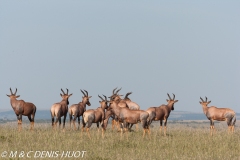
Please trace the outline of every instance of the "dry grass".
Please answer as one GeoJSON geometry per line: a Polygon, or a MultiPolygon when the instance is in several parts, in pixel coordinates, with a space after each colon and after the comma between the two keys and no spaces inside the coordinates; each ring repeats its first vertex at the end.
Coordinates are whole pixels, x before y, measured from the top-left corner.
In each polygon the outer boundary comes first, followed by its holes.
{"type": "MultiPolygon", "coordinates": [[[[120,160],[125,159],[129,160],[150,159],[212,159],[240,159],[240,142],[239,135],[240,131],[237,126],[234,134],[228,134],[226,130],[227,128],[226,123],[218,123],[215,125],[217,132],[212,138],[209,133],[209,123],[199,122],[177,122],[173,123],[169,122],[167,136],[160,135],[158,123],[151,127],[151,139],[145,137],[145,139],[142,138],[142,128],[137,131],[130,132],[127,141],[126,137],[121,140],[120,133],[115,130],[112,131],[109,126],[103,140],[100,133],[97,132],[95,125],[91,130],[92,139],[90,141],[85,132],[81,135],[80,131],[67,130],[63,133],[61,130],[53,131],[50,123],[46,123],[36,124],[34,132],[30,132],[25,122],[22,132],[18,132],[16,123],[6,123],[0,125],[0,152],[7,151],[7,152],[14,151],[23,152],[34,151],[59,151],[60,153],[68,151],[87,151],[83,159],[104,160],[120,160]]],[[[59,159],[57,158],[49,158],[38,158],[41,159],[59,159]]],[[[75,158],[61,158],[64,159],[77,159],[75,158]]]]}

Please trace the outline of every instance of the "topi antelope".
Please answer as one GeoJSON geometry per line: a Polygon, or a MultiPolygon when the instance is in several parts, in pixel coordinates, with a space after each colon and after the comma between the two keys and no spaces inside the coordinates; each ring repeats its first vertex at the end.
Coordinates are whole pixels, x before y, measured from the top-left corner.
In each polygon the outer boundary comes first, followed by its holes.
{"type": "MultiPolygon", "coordinates": [[[[118,93],[121,89],[121,88],[116,91],[114,90],[118,89],[116,87],[113,91],[113,95],[109,97],[111,99],[109,100],[114,100],[117,104],[118,106],[122,108],[127,107],[128,109],[128,106],[126,102],[122,101],[121,96],[123,95],[118,95],[118,93]]],[[[112,116],[112,129],[114,129],[114,126],[117,126],[118,130],[120,130],[119,125],[118,118],[115,114],[113,115],[112,116]]]]}
{"type": "MultiPolygon", "coordinates": [[[[132,101],[131,100],[128,96],[131,94],[132,94],[132,92],[128,92],[125,96],[124,99],[120,100],[124,102],[125,102],[128,106],[130,110],[140,110],[140,106],[136,103],[132,101]]],[[[133,125],[132,123],[129,128],[131,131],[131,129],[133,125]]],[[[136,124],[136,128],[138,131],[138,124],[136,124]]]]}
{"type": "Polygon", "coordinates": [[[199,103],[202,105],[203,111],[206,116],[210,121],[210,134],[213,135],[213,129],[215,132],[214,121],[214,120],[221,121],[227,121],[228,129],[228,133],[229,131],[234,132],[234,127],[236,120],[236,116],[235,112],[231,109],[227,108],[218,108],[214,106],[208,107],[207,105],[212,101],[207,101],[207,97],[204,98],[206,98],[205,102],[200,96],[201,101],[199,103]]]}
{"type": "Polygon", "coordinates": [[[91,106],[91,104],[89,100],[92,96],[88,96],[88,92],[85,90],[84,89],[85,93],[81,90],[80,90],[83,94],[84,96],[82,98],[82,102],[77,103],[79,104],[74,104],[69,107],[69,111],[70,123],[70,129],[71,127],[71,123],[73,123],[74,127],[75,131],[76,130],[76,126],[75,123],[77,117],[78,119],[78,130],[80,126],[80,115],[81,117],[86,110],[86,105],[91,106]]]}
{"type": "Polygon", "coordinates": [[[105,118],[103,122],[103,126],[102,126],[104,130],[106,130],[108,123],[109,118],[113,116],[114,114],[112,110],[113,109],[111,109],[108,107],[105,113],[105,118]]]}
{"type": "Polygon", "coordinates": [[[169,100],[167,99],[168,104],[166,105],[162,104],[161,106],[157,107],[151,107],[146,110],[149,114],[149,121],[148,125],[149,127],[152,122],[152,121],[156,121],[160,120],[160,132],[162,128],[162,121],[164,121],[164,135],[166,135],[167,124],[167,120],[170,114],[171,110],[174,110],[174,104],[179,101],[177,100],[175,100],[175,96],[173,93],[173,99],[171,98],[169,94],[167,94],[169,98],[169,100]]]}
{"type": "Polygon", "coordinates": [[[102,138],[104,134],[103,122],[105,118],[105,109],[109,108],[108,107],[107,104],[108,100],[107,102],[107,98],[104,94],[103,96],[106,98],[104,99],[100,96],[98,94],[98,97],[103,101],[99,101],[99,102],[101,106],[96,109],[90,109],[84,112],[83,115],[82,124],[83,122],[82,131],[83,131],[85,126],[86,126],[87,123],[87,127],[86,130],[90,139],[89,127],[90,128],[92,124],[93,123],[97,123],[98,130],[99,132],[99,122],[102,127],[102,138]]]}
{"type": "MultiPolygon", "coordinates": [[[[141,110],[130,110],[129,108],[125,107],[119,107],[115,101],[112,100],[108,103],[110,103],[109,109],[111,109],[114,114],[119,118],[119,121],[123,123],[124,129],[124,130],[128,132],[128,125],[131,124],[138,124],[136,123],[141,122],[142,124],[143,129],[144,127],[143,137],[145,137],[145,134],[147,130],[150,136],[150,133],[148,127],[148,120],[149,116],[148,112],[141,110]]],[[[121,136],[123,132],[123,131],[121,128],[121,136]]]]}
{"type": "Polygon", "coordinates": [[[66,95],[65,93],[61,88],[61,90],[63,94],[60,93],[61,98],[62,96],[62,101],[58,103],[54,103],[51,108],[50,113],[51,111],[52,123],[53,129],[59,121],[59,128],[61,125],[61,117],[64,116],[63,121],[63,129],[65,129],[65,122],[68,110],[68,105],[69,103],[68,98],[73,95],[71,94],[68,95],[68,89],[66,89],[67,91],[66,95]],[[54,117],[56,117],[56,121],[54,123],[54,117]]]}
{"type": "Polygon", "coordinates": [[[11,95],[7,95],[9,98],[10,96],[10,102],[13,109],[17,117],[18,121],[18,130],[21,131],[22,127],[22,116],[28,116],[28,118],[31,124],[30,126],[30,130],[32,130],[34,126],[34,119],[36,111],[36,107],[33,103],[27,102],[26,102],[23,100],[17,100],[16,98],[20,97],[20,95],[18,95],[16,96],[17,91],[17,87],[14,94],[12,92],[11,87],[10,89],[11,95]]]}

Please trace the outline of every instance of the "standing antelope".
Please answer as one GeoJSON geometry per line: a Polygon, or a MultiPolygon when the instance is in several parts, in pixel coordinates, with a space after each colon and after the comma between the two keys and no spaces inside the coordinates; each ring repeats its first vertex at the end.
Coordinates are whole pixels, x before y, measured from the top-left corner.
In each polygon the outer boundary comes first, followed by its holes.
{"type": "Polygon", "coordinates": [[[83,131],[85,126],[86,126],[87,123],[87,127],[86,130],[90,139],[89,128],[91,127],[92,123],[97,123],[98,130],[99,132],[99,122],[102,127],[102,136],[103,138],[104,130],[103,122],[105,118],[105,108],[106,110],[108,106],[107,105],[107,98],[104,94],[103,96],[106,98],[104,99],[100,96],[98,94],[98,97],[103,101],[99,101],[99,102],[101,106],[96,109],[90,109],[84,112],[83,115],[82,124],[83,122],[82,131],[83,131]]]}
{"type": "MultiPolygon", "coordinates": [[[[148,126],[149,115],[148,112],[141,110],[130,110],[129,108],[125,107],[119,107],[115,101],[111,100],[110,102],[110,106],[109,107],[112,111],[119,119],[120,122],[123,122],[124,128],[124,130],[128,132],[128,124],[135,124],[139,122],[143,123],[142,124],[143,129],[144,127],[143,137],[145,137],[145,134],[147,130],[150,136],[150,134],[148,126]]],[[[121,136],[123,132],[123,131],[121,128],[121,136]]]]}
{"type": "Polygon", "coordinates": [[[63,130],[65,127],[65,122],[68,110],[68,105],[69,103],[68,98],[73,95],[72,94],[68,95],[68,89],[66,89],[67,91],[66,95],[65,93],[61,88],[61,90],[63,94],[60,93],[61,98],[62,96],[62,101],[58,103],[53,104],[50,111],[51,113],[52,120],[52,124],[53,128],[55,127],[59,120],[59,128],[61,125],[61,117],[64,116],[63,123],[63,130]],[[54,123],[54,117],[56,117],[56,121],[54,123]]]}
{"type": "Polygon", "coordinates": [[[20,97],[20,95],[18,95],[16,96],[17,91],[17,87],[15,92],[13,95],[11,88],[10,89],[11,95],[9,95],[5,94],[9,97],[10,97],[10,102],[13,109],[17,117],[18,121],[18,130],[21,131],[22,127],[22,115],[24,116],[28,116],[28,118],[31,124],[30,126],[30,130],[32,130],[34,126],[34,119],[36,111],[36,107],[33,103],[27,102],[26,102],[23,100],[17,100],[16,98],[20,97]]]}
{"type": "Polygon", "coordinates": [[[167,124],[167,120],[170,114],[171,110],[174,110],[174,104],[179,101],[177,100],[175,100],[175,96],[173,93],[173,99],[171,98],[169,94],[167,94],[169,98],[169,100],[167,99],[166,101],[169,103],[166,105],[162,104],[161,106],[157,107],[151,107],[146,110],[149,114],[149,123],[148,125],[149,127],[152,122],[152,121],[156,121],[160,120],[160,132],[162,128],[162,121],[164,121],[164,135],[166,135],[167,124]]]}
{"type": "Polygon", "coordinates": [[[92,96],[88,96],[88,92],[85,90],[83,90],[87,93],[86,94],[81,90],[80,90],[83,94],[84,96],[82,98],[82,102],[77,103],[79,104],[74,104],[69,107],[69,111],[70,123],[70,127],[71,129],[71,124],[72,122],[74,126],[75,131],[76,130],[76,126],[75,123],[77,117],[78,119],[78,130],[80,126],[80,115],[81,117],[86,110],[86,105],[91,106],[91,104],[89,100],[92,96]],[[73,122],[72,121],[72,117],[74,117],[73,120],[73,122]]]}
{"type": "Polygon", "coordinates": [[[234,127],[236,120],[236,116],[235,112],[231,109],[227,108],[218,108],[214,106],[208,107],[207,105],[212,101],[207,101],[207,97],[204,98],[206,98],[205,102],[201,97],[199,98],[203,101],[198,102],[202,105],[203,111],[206,116],[210,121],[210,134],[213,135],[213,129],[215,132],[214,121],[214,120],[221,121],[227,121],[228,129],[228,133],[229,131],[234,132],[234,127]]]}
{"type": "Polygon", "coordinates": [[[106,130],[108,123],[109,118],[113,116],[114,114],[112,110],[113,109],[111,109],[108,107],[105,113],[105,118],[103,122],[103,129],[106,130]]]}
{"type": "MultiPolygon", "coordinates": [[[[136,103],[132,101],[131,100],[128,96],[131,94],[132,94],[132,92],[128,92],[125,96],[124,99],[120,100],[124,102],[125,102],[128,106],[130,110],[140,110],[140,106],[136,103]]],[[[131,129],[133,125],[132,123],[129,128],[131,131],[131,129]]],[[[138,124],[136,124],[136,128],[138,131],[138,124]]]]}
{"type": "MultiPolygon", "coordinates": [[[[126,102],[122,101],[121,96],[123,95],[118,95],[118,93],[121,89],[122,88],[118,89],[115,93],[116,88],[117,89],[116,87],[113,91],[113,95],[109,97],[111,99],[109,100],[114,100],[117,104],[118,106],[122,108],[127,107],[128,109],[128,106],[126,102]]],[[[118,130],[120,130],[119,122],[118,120],[118,116],[114,114],[113,116],[112,114],[112,129],[114,129],[114,126],[117,126],[118,130]]]]}

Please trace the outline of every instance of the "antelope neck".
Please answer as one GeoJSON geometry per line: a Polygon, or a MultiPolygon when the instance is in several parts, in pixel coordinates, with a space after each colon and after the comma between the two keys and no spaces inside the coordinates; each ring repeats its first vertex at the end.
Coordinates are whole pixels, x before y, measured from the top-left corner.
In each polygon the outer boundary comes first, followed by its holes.
{"type": "Polygon", "coordinates": [[[203,111],[205,115],[206,115],[208,108],[206,105],[202,105],[203,111]]]}

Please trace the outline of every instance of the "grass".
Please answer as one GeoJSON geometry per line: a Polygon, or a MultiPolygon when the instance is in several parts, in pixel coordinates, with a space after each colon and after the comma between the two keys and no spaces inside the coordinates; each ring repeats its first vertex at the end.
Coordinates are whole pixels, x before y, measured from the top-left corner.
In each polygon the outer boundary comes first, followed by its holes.
{"type": "MultiPolygon", "coordinates": [[[[240,140],[239,136],[240,130],[236,127],[235,134],[228,134],[226,130],[228,126],[224,123],[216,123],[214,127],[218,130],[214,136],[210,136],[209,131],[209,123],[191,122],[182,123],[175,122],[173,123],[169,122],[168,127],[167,136],[163,136],[159,131],[159,123],[154,124],[151,128],[151,140],[146,136],[143,140],[142,135],[143,129],[140,127],[139,131],[129,132],[128,141],[125,134],[121,140],[120,133],[115,130],[111,130],[110,126],[108,126],[104,139],[102,139],[100,130],[99,134],[94,124],[90,131],[92,139],[90,141],[85,132],[81,136],[81,131],[68,130],[69,124],[66,125],[66,131],[62,133],[62,130],[52,131],[50,123],[36,123],[34,132],[30,132],[28,128],[28,123],[23,125],[23,130],[18,133],[16,122],[0,124],[0,153],[7,151],[9,156],[11,151],[25,152],[25,158],[18,158],[21,159],[26,159],[26,152],[33,151],[30,155],[33,157],[36,151],[50,151],[62,153],[77,151],[86,151],[83,158],[79,158],[77,159],[110,160],[129,160],[150,159],[154,160],[161,159],[212,159],[240,159],[240,140]]],[[[59,159],[60,155],[59,154],[58,158],[48,157],[42,158],[38,157],[34,159],[59,159]]],[[[63,157],[60,159],[75,159],[77,158],[63,157]]],[[[16,156],[12,159],[18,159],[16,156]]]]}

